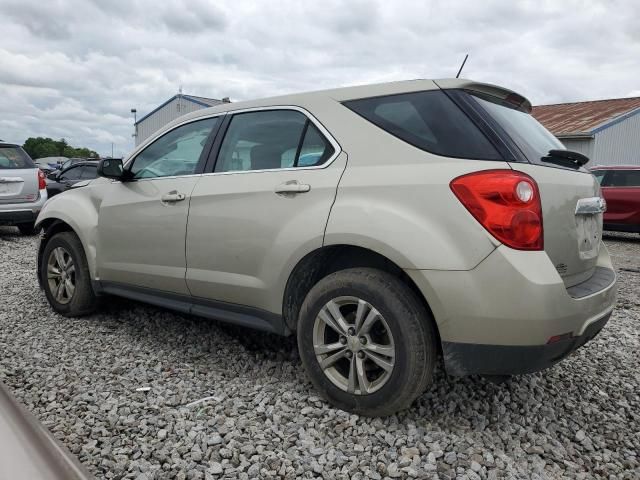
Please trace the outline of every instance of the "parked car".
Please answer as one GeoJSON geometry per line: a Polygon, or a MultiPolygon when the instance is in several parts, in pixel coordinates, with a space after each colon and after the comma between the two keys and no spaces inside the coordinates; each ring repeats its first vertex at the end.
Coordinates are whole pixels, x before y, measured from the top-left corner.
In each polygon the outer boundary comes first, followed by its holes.
{"type": "Polygon", "coordinates": [[[58,442],[45,427],[41,424],[14,399],[7,390],[5,386],[0,383],[0,446],[0,479],[57,480],[88,480],[93,478],[71,453],[58,442]]]}
{"type": "Polygon", "coordinates": [[[34,160],[37,166],[46,174],[47,174],[60,168],[63,163],[68,160],[66,157],[43,157],[38,159],[34,160]]]}
{"type": "Polygon", "coordinates": [[[640,233],[640,166],[598,166],[592,168],[592,173],[598,180],[602,188],[602,192],[607,204],[607,209],[604,215],[604,230],[640,233]]]}
{"type": "Polygon", "coordinates": [[[71,166],[78,163],[90,161],[96,161],[96,162],[100,159],[85,158],[81,158],[73,157],[67,159],[59,165],[59,169],[62,170],[66,169],[71,166]]]}
{"type": "Polygon", "coordinates": [[[616,278],[607,249],[601,241],[603,203],[596,180],[583,166],[587,158],[564,149],[558,140],[531,117],[529,100],[505,88],[461,79],[424,80],[355,87],[216,106],[185,115],[144,141],[126,161],[104,159],[97,170],[102,178],[50,200],[37,220],[45,230],[38,254],[38,276],[52,309],[69,317],[94,312],[99,295],[111,294],[283,335],[296,334],[302,362],[317,390],[336,407],[366,415],[387,415],[409,406],[430,384],[439,352],[450,375],[503,375],[527,373],[549,367],[595,336],[606,323],[614,307],[616,278]]]}
{"type": "Polygon", "coordinates": [[[98,161],[86,161],[84,162],[77,162],[62,170],[52,172],[47,177],[47,191],[50,198],[71,188],[80,182],[97,178],[97,173],[98,161]]]}
{"type": "Polygon", "coordinates": [[[47,194],[44,174],[36,165],[26,152],[18,145],[7,143],[0,143],[0,225],[16,225],[22,234],[34,234],[36,230],[34,227],[35,221],[47,198],[47,194]]]}

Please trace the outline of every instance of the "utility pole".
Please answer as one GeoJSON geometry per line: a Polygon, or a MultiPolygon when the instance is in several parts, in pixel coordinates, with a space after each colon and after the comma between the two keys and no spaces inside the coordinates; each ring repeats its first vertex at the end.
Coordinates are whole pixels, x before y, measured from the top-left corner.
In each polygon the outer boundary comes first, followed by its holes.
{"type": "Polygon", "coordinates": [[[111,142],[111,158],[114,158],[114,144],[115,143],[111,142]]]}

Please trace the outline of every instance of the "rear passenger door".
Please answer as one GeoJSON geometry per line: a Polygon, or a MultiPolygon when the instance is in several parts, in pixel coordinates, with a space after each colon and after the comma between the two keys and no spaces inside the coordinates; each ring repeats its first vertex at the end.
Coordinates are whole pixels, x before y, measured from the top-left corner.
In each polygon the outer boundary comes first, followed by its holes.
{"type": "Polygon", "coordinates": [[[192,296],[258,308],[281,314],[282,294],[289,272],[298,260],[311,250],[322,246],[324,231],[340,177],[346,165],[346,156],[324,128],[304,110],[290,107],[241,112],[229,115],[216,142],[208,169],[193,191],[187,229],[187,284],[192,296]]]}

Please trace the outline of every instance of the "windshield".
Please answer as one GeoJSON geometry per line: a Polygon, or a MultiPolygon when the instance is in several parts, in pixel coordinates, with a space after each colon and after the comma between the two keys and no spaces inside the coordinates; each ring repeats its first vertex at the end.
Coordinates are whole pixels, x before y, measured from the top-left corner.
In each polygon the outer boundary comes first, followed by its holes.
{"type": "Polygon", "coordinates": [[[472,92],[473,97],[488,113],[509,135],[529,161],[533,163],[539,163],[541,158],[547,155],[548,151],[553,149],[562,150],[566,149],[562,143],[546,129],[530,114],[516,109],[515,107],[495,97],[481,96],[472,92]]]}
{"type": "Polygon", "coordinates": [[[15,146],[0,146],[0,169],[19,169],[34,168],[35,166],[31,159],[22,148],[15,146]]]}

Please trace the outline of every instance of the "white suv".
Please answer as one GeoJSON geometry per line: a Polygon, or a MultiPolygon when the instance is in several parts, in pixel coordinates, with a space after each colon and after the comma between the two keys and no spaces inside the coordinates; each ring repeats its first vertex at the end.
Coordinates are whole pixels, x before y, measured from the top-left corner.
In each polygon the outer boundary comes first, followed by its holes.
{"type": "Polygon", "coordinates": [[[567,150],[529,114],[531,104],[520,95],[500,87],[464,80],[411,81],[331,90],[213,107],[191,113],[171,123],[141,145],[125,162],[103,159],[98,172],[103,176],[82,189],[68,191],[50,200],[37,220],[45,229],[38,256],[39,279],[53,308],[64,315],[84,315],[95,309],[99,295],[111,294],[279,334],[296,334],[303,362],[317,390],[339,408],[368,415],[385,415],[406,407],[429,386],[438,353],[450,375],[508,375],[535,371],[552,365],[594,336],[606,324],[615,302],[615,274],[601,238],[603,203],[596,179],[582,167],[587,158],[567,150]]]}
{"type": "Polygon", "coordinates": [[[0,225],[16,225],[22,234],[34,234],[36,230],[34,226],[37,217],[47,199],[46,183],[44,174],[37,166],[26,152],[18,145],[0,142],[0,225]]]}

